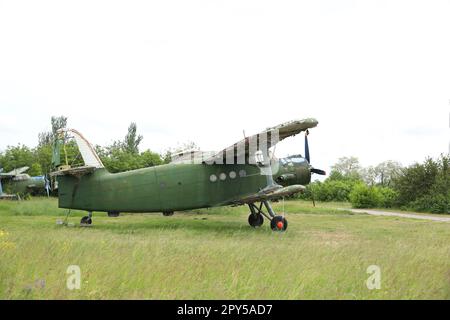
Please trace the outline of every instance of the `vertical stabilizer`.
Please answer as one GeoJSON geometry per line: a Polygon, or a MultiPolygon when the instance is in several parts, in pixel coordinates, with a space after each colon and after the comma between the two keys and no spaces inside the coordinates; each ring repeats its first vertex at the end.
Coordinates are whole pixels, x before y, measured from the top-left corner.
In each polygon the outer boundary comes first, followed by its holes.
{"type": "Polygon", "coordinates": [[[97,168],[105,168],[93,147],[83,135],[77,131],[73,129],[63,129],[59,132],[64,132],[73,135],[78,147],[80,153],[86,166],[89,166],[97,168]]]}

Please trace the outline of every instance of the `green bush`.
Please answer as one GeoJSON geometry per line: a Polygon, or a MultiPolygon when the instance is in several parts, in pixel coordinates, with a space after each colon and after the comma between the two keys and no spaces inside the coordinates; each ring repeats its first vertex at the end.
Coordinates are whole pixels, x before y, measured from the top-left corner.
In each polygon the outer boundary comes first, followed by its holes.
{"type": "Polygon", "coordinates": [[[349,195],[353,188],[353,186],[358,182],[352,181],[325,180],[325,182],[321,182],[317,181],[312,183],[308,185],[304,193],[299,196],[302,199],[309,200],[314,199],[318,201],[349,201],[349,195]]]}
{"type": "Polygon", "coordinates": [[[437,159],[428,158],[425,162],[421,164],[417,163],[409,167],[404,169],[402,173],[394,180],[394,187],[398,194],[396,205],[402,208],[408,208],[417,211],[437,213],[446,213],[449,211],[450,193],[450,157],[443,155],[437,159]]]}
{"type": "Polygon", "coordinates": [[[372,208],[381,206],[383,203],[383,195],[377,187],[370,187],[366,185],[361,183],[362,184],[355,185],[349,196],[353,207],[358,208],[372,208]]]}
{"type": "Polygon", "coordinates": [[[390,208],[395,207],[398,201],[398,192],[397,192],[391,188],[387,187],[377,187],[381,195],[381,201],[380,206],[386,208],[390,208]]]}
{"type": "Polygon", "coordinates": [[[450,194],[447,196],[440,194],[435,194],[433,195],[426,195],[421,197],[415,201],[411,202],[410,206],[413,210],[421,212],[442,213],[450,213],[450,194]]]}

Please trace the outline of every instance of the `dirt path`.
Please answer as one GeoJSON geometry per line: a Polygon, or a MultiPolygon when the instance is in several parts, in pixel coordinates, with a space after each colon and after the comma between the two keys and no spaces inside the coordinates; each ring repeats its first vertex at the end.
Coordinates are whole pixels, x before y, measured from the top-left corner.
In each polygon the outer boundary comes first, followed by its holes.
{"type": "Polygon", "coordinates": [[[366,213],[371,215],[384,216],[394,216],[408,218],[427,220],[445,222],[450,222],[450,217],[443,217],[431,216],[415,214],[396,212],[384,211],[368,209],[346,209],[353,212],[358,213],[366,213]]]}

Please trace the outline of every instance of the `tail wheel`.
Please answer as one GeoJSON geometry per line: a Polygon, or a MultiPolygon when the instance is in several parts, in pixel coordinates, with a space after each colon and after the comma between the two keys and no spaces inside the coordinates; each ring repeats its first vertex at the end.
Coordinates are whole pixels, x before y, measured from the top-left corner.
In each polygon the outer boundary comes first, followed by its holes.
{"type": "Polygon", "coordinates": [[[81,219],[80,224],[83,225],[90,225],[92,224],[92,220],[89,216],[85,216],[81,219]]]}
{"type": "Polygon", "coordinates": [[[249,225],[255,228],[260,227],[263,225],[264,220],[262,215],[260,214],[255,214],[251,213],[248,218],[249,225]]]}
{"type": "Polygon", "coordinates": [[[271,223],[271,229],[274,231],[284,231],[286,230],[288,226],[288,222],[287,221],[284,217],[280,216],[276,216],[272,218],[271,223]]]}

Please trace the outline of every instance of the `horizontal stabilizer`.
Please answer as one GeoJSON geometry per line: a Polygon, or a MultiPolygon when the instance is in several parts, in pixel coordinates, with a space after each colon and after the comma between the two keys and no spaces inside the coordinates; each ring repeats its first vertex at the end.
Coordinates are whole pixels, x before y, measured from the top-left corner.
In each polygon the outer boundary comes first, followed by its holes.
{"type": "Polygon", "coordinates": [[[93,166],[84,166],[80,167],[58,170],[51,173],[50,174],[51,177],[69,175],[79,177],[94,172],[97,168],[93,166]]]}

